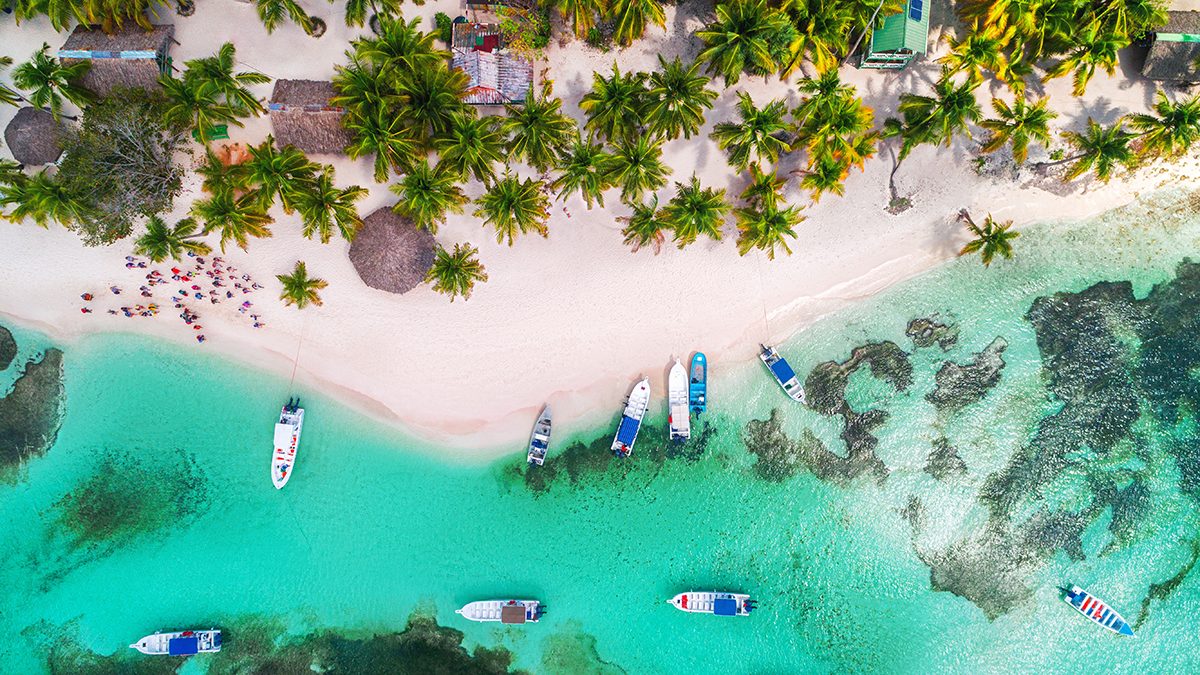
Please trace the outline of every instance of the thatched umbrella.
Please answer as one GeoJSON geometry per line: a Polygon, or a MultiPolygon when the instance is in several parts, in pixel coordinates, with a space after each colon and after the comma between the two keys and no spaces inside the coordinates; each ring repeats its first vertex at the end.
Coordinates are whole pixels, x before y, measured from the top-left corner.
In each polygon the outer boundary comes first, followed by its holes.
{"type": "Polygon", "coordinates": [[[291,145],[308,154],[345,154],[343,149],[353,141],[353,135],[341,126],[345,113],[344,109],[330,104],[330,99],[337,93],[331,81],[299,80],[276,80],[269,104],[269,112],[277,148],[282,148],[291,145]]]}
{"type": "Polygon", "coordinates": [[[4,138],[15,160],[27,166],[35,166],[51,163],[57,160],[62,153],[62,144],[65,132],[63,127],[50,112],[34,107],[21,108],[5,129],[4,138]]]}
{"type": "Polygon", "coordinates": [[[416,227],[412,220],[401,217],[385,206],[368,216],[350,248],[349,257],[359,275],[368,286],[394,293],[405,293],[423,282],[435,259],[434,238],[426,229],[416,227]]]}

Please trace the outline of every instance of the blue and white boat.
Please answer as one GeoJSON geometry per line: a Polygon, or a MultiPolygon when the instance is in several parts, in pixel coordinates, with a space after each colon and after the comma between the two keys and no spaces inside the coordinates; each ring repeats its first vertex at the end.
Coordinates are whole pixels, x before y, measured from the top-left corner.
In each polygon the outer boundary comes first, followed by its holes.
{"type": "Polygon", "coordinates": [[[668,382],[668,427],[670,440],[676,443],[681,443],[690,438],[689,388],[687,370],[677,358],[669,373],[668,382]]]}
{"type": "Polygon", "coordinates": [[[768,368],[774,377],[790,398],[801,403],[805,403],[804,391],[793,370],[774,348],[764,345],[759,345],[763,348],[758,356],[768,368]]]}
{"type": "Polygon", "coordinates": [[[1065,592],[1064,601],[1089,619],[1103,627],[1118,634],[1135,637],[1132,629],[1122,616],[1104,602],[1077,586],[1072,585],[1070,589],[1059,589],[1065,592]]]}
{"type": "Polygon", "coordinates": [[[177,656],[219,652],[221,648],[221,630],[209,629],[211,630],[192,630],[179,632],[165,633],[157,632],[144,638],[128,646],[146,655],[166,655],[177,656]]]}
{"type": "Polygon", "coordinates": [[[698,352],[692,357],[689,387],[690,410],[698,416],[706,410],[706,395],[707,367],[705,354],[698,352]]]}
{"type": "Polygon", "coordinates": [[[711,592],[689,591],[675,595],[669,602],[677,609],[685,612],[713,614],[717,616],[748,616],[756,608],[755,603],[748,594],[715,591],[711,592]]]}
{"type": "Polygon", "coordinates": [[[628,457],[632,452],[642,420],[647,409],[650,395],[649,378],[643,378],[634,388],[627,400],[621,420],[611,448],[615,456],[623,458],[628,457]]]}
{"type": "Polygon", "coordinates": [[[543,466],[548,449],[552,425],[551,416],[551,410],[549,406],[545,406],[534,426],[530,439],[527,460],[530,465],[543,466]]]}

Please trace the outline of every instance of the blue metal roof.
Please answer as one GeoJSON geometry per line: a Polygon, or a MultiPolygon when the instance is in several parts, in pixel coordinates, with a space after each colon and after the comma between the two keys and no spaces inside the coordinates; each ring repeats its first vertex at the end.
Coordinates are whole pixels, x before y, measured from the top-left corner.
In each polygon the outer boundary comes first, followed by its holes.
{"type": "Polygon", "coordinates": [[[781,383],[785,383],[794,378],[795,378],[795,373],[787,363],[781,358],[769,367],[781,383]]]}
{"type": "Polygon", "coordinates": [[[719,598],[714,600],[714,614],[720,616],[735,616],[737,613],[737,601],[732,598],[719,598]]]}
{"type": "Polygon", "coordinates": [[[632,445],[640,425],[640,422],[631,418],[623,416],[617,434],[617,440],[626,445],[632,445]]]}
{"type": "Polygon", "coordinates": [[[198,653],[198,637],[180,637],[170,639],[168,645],[168,655],[192,655],[198,653]]]}

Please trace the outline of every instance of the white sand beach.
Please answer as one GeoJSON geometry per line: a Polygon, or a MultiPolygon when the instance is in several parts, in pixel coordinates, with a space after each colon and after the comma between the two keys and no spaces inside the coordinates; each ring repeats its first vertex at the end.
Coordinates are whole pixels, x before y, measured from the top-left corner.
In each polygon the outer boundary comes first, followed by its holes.
{"type": "MultiPolygon", "coordinates": [[[[657,399],[664,394],[667,368],[674,358],[704,350],[714,370],[757,366],[757,343],[781,341],[826,314],[954,257],[968,237],[954,217],[965,206],[979,219],[989,212],[1022,230],[1044,219],[1084,218],[1129,202],[1139,194],[1200,173],[1195,155],[1103,184],[1087,177],[1069,185],[1025,170],[1014,176],[1007,150],[990,157],[981,176],[972,163],[982,133],[947,148],[918,147],[896,173],[897,188],[915,205],[897,217],[886,213],[893,141],[882,141],[878,155],[850,174],[844,197],[828,194],[813,205],[791,175],[785,194],[807,208],[790,256],[738,255],[733,218],[727,220],[724,240],[631,253],[614,218],[629,214],[612,190],[604,208],[588,209],[579,198],[553,203],[549,238],[523,237],[509,249],[469,213],[451,218],[435,237],[447,248],[464,241],[477,246],[491,280],[477,286],[470,300],[451,302],[425,285],[400,296],[365,287],[347,258],[349,244],[338,238],[326,245],[301,237],[299,218],[275,209],[274,238],[250,241],[248,253],[232,247],[221,257],[266,288],[248,296],[265,326],[256,330],[233,302],[195,305],[207,340],[203,345],[169,307],[155,318],[109,316],[104,310],[143,299],[109,294],[112,284],[135,296],[147,270],[125,268],[132,241],[91,249],[62,228],[0,222],[0,314],[65,341],[102,331],[147,333],[268,368],[307,386],[317,387],[375,417],[451,447],[465,459],[512,451],[547,402],[563,427],[611,416],[634,381],[648,374],[657,399]],[[299,310],[282,304],[274,275],[288,273],[297,259],[329,283],[321,306],[299,310]],[[81,314],[83,292],[96,293],[93,314],[81,314]]],[[[301,4],[328,22],[328,33],[314,40],[289,23],[268,37],[249,5],[232,0],[199,0],[196,15],[184,19],[163,8],[155,22],[176,24],[175,63],[211,54],[231,40],[243,65],[276,78],[329,79],[358,30],[344,27],[340,5],[304,0],[301,4]]],[[[548,49],[548,75],[567,112],[584,121],[577,103],[591,86],[593,70],[655,70],[658,54],[692,60],[702,44],[691,36],[712,4],[691,3],[667,10],[667,31],[651,26],[644,40],[604,55],[575,39],[548,49]]],[[[800,99],[793,86],[777,78],[746,78],[720,96],[699,137],[666,143],[665,160],[681,182],[695,172],[705,186],[723,187],[732,202],[746,185],[708,136],[713,124],[733,118],[737,91],[747,91],[759,105],[773,98],[800,99]]],[[[1124,63],[1113,78],[1099,72],[1081,100],[1070,97],[1070,77],[1046,84],[1057,131],[1083,129],[1089,115],[1106,124],[1152,104],[1154,88],[1124,63]]],[[[940,69],[933,60],[947,49],[944,41],[902,73],[842,68],[842,75],[876,111],[876,128],[895,111],[901,91],[928,92],[940,69]]],[[[363,216],[397,201],[385,186],[373,183],[369,163],[340,156],[312,156],[336,167],[338,184],[370,187],[370,196],[358,205],[363,216]]],[[[45,41],[56,50],[67,37],[42,21],[3,26],[0,53],[22,62],[45,41]]],[[[429,31],[434,13],[465,14],[458,1],[441,0],[403,9],[429,31]]],[[[266,116],[230,130],[230,142],[261,143],[272,129],[266,116]]],[[[168,222],[183,216],[200,191],[191,173],[187,189],[168,222]]],[[[977,93],[988,117],[991,95],[1012,96],[985,83],[977,93]]],[[[779,176],[802,167],[802,152],[780,159],[779,176]]],[[[933,24],[946,24],[951,9],[938,5],[933,24]]],[[[0,108],[0,125],[9,123],[17,108],[0,108]]],[[[1047,158],[1044,149],[1033,147],[1029,163],[1047,158]]],[[[659,192],[662,204],[675,192],[671,183],[659,192]]],[[[471,182],[467,194],[477,197],[482,186],[471,182]]],[[[271,84],[255,89],[268,98],[271,84]]]]}

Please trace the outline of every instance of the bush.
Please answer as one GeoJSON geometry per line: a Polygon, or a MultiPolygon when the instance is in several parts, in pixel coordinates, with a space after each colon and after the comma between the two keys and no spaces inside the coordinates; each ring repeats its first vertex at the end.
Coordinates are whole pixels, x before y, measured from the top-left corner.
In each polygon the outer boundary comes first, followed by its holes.
{"type": "Polygon", "coordinates": [[[451,43],[452,39],[452,21],[448,15],[439,11],[434,17],[434,21],[440,38],[448,47],[451,43]]]}

